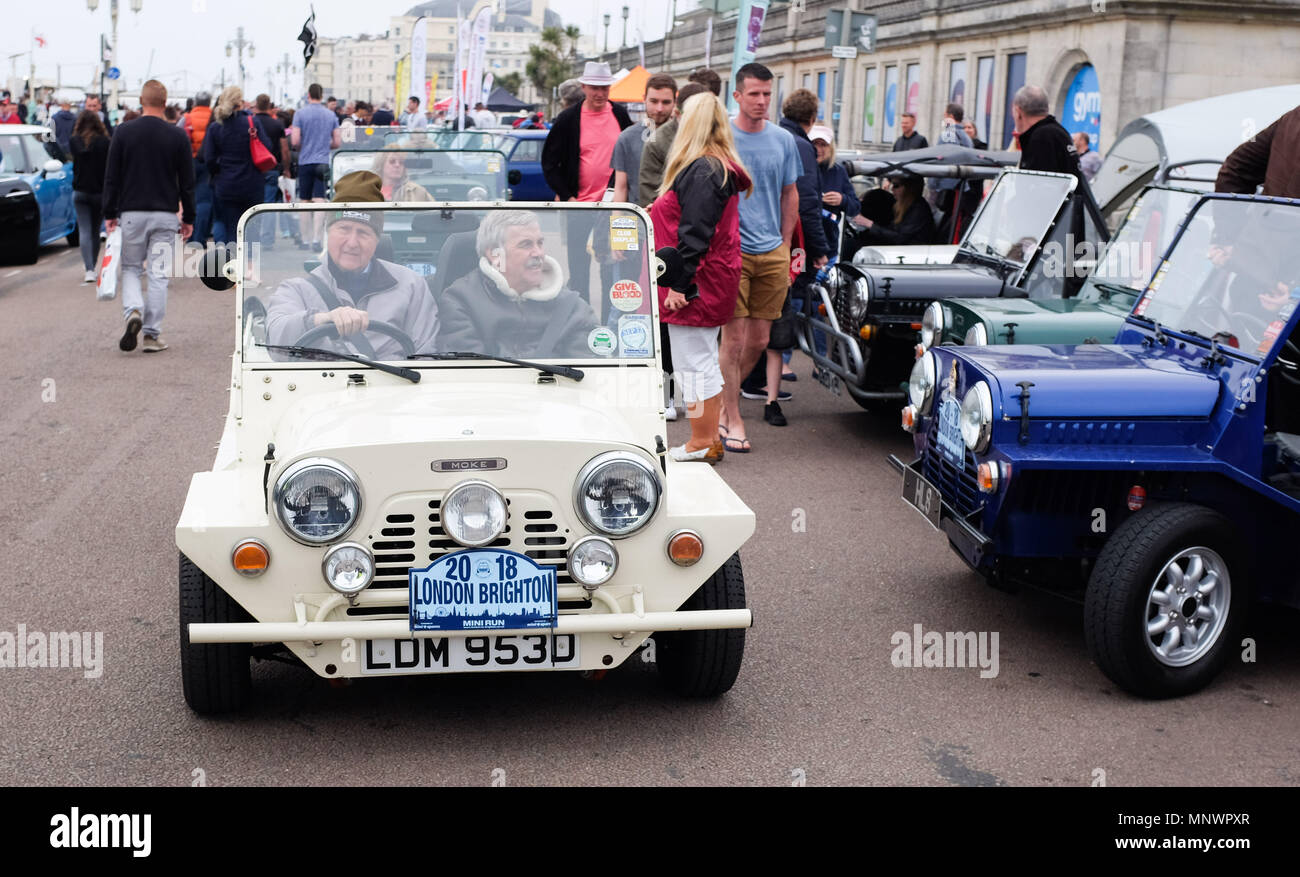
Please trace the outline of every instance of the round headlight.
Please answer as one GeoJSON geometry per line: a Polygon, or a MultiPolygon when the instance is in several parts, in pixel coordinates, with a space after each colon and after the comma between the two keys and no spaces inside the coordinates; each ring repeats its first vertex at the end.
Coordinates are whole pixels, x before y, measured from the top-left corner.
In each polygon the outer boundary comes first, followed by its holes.
{"type": "Polygon", "coordinates": [[[987,330],[983,322],[976,322],[967,332],[964,339],[964,344],[968,346],[984,346],[988,344],[988,337],[987,330]]]}
{"type": "Polygon", "coordinates": [[[569,551],[567,557],[568,570],[573,579],[589,589],[599,587],[611,579],[618,567],[618,554],[614,545],[607,539],[597,536],[590,536],[578,541],[569,551]]]}
{"type": "Polygon", "coordinates": [[[977,453],[981,453],[987,449],[990,440],[993,415],[991,393],[987,383],[980,381],[969,389],[963,400],[960,415],[960,426],[963,439],[968,448],[977,453]]]}
{"type": "Polygon", "coordinates": [[[909,400],[920,414],[928,414],[933,400],[936,376],[936,361],[935,354],[931,351],[927,351],[916,362],[913,367],[909,378],[908,389],[909,400]]]}
{"type": "Polygon", "coordinates": [[[857,276],[852,283],[851,312],[855,322],[859,324],[866,320],[870,301],[870,284],[867,278],[863,276],[857,276]]]}
{"type": "Polygon", "coordinates": [[[440,511],[442,527],[449,538],[465,547],[480,547],[495,541],[505,530],[507,518],[507,507],[505,499],[495,487],[484,481],[473,480],[460,483],[451,489],[442,500],[440,511]]]}
{"type": "Polygon", "coordinates": [[[575,507],[582,520],[592,529],[615,538],[628,536],[647,524],[657,510],[661,493],[661,484],[657,472],[637,455],[625,452],[609,452],[590,460],[579,474],[576,484],[575,507]]]}
{"type": "Polygon", "coordinates": [[[480,186],[472,186],[467,193],[467,200],[472,201],[486,201],[488,196],[487,188],[480,186]]]}
{"type": "Polygon", "coordinates": [[[346,542],[332,548],[326,553],[322,566],[323,575],[329,587],[339,593],[350,596],[360,592],[370,585],[374,576],[374,560],[369,551],[363,546],[356,543],[346,542]]]}
{"type": "Polygon", "coordinates": [[[926,349],[942,341],[944,326],[944,315],[940,303],[936,301],[930,304],[924,312],[921,331],[921,344],[926,349]]]}
{"type": "Polygon", "coordinates": [[[287,468],[276,481],[273,497],[275,514],[285,532],[297,541],[309,544],[321,544],[342,538],[358,520],[361,507],[361,494],[356,477],[340,463],[322,458],[309,458],[297,462],[287,468]]]}

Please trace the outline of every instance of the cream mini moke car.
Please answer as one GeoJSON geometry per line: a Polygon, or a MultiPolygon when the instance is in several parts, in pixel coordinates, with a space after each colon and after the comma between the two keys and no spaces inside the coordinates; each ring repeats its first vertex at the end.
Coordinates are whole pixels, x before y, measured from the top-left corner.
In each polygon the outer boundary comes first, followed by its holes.
{"type": "Polygon", "coordinates": [[[327,680],[383,675],[538,670],[605,671],[622,663],[654,634],[656,663],[669,687],[686,696],[716,696],[732,687],[741,665],[745,629],[751,625],[738,551],[754,530],[754,515],[709,466],[668,459],[655,277],[675,253],[656,255],[646,213],[623,205],[426,203],[284,205],[250,210],[239,225],[238,250],[204,282],[236,291],[230,405],[215,462],[194,476],[178,523],[181,665],[186,701],[198,713],[233,712],[248,703],[252,658],[293,656],[327,680]],[[324,225],[321,254],[266,246],[285,211],[324,225]]]}

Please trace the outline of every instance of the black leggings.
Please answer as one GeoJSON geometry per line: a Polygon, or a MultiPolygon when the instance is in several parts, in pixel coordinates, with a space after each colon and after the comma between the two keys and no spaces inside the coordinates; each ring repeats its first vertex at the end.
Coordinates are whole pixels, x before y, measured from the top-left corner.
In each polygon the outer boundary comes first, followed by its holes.
{"type": "Polygon", "coordinates": [[[96,270],[101,243],[99,234],[103,219],[102,200],[99,194],[76,191],[74,195],[74,203],[77,220],[80,250],[86,271],[96,270]]]}

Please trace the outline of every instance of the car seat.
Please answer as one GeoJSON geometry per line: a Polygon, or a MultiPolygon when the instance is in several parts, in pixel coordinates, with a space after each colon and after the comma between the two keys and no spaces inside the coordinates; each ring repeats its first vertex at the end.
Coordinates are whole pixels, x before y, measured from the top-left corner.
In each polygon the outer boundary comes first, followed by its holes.
{"type": "Polygon", "coordinates": [[[428,280],[430,289],[436,300],[440,300],[444,291],[456,281],[466,276],[476,269],[479,259],[476,247],[477,230],[457,232],[448,236],[439,253],[437,262],[438,268],[437,273],[428,280]]]}

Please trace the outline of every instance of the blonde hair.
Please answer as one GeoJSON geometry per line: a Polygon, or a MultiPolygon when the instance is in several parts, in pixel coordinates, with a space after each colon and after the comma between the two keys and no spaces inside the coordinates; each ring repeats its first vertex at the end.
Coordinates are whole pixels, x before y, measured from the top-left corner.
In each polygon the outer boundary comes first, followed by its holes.
{"type": "Polygon", "coordinates": [[[719,98],[704,93],[693,97],[685,103],[677,132],[667,156],[662,182],[657,194],[662,195],[670,189],[676,178],[691,162],[703,156],[714,160],[723,169],[723,181],[725,186],[730,165],[748,173],[736,149],[730,122],[719,98]]]}
{"type": "Polygon", "coordinates": [[[223,90],[218,98],[212,114],[216,121],[224,121],[231,116],[242,107],[242,90],[237,86],[232,85],[223,90]]]}
{"type": "MultiPolygon", "coordinates": [[[[829,168],[835,163],[836,151],[835,145],[833,141],[823,141],[822,142],[826,144],[829,154],[826,160],[817,162],[823,168],[829,168]]],[[[814,142],[814,148],[816,151],[816,142],[814,142]]]]}
{"type": "MultiPolygon", "coordinates": [[[[372,171],[379,176],[382,182],[384,178],[383,168],[391,154],[390,150],[401,150],[401,146],[397,144],[390,144],[376,154],[372,167],[372,171]]],[[[405,166],[405,160],[408,156],[404,153],[398,153],[404,160],[402,177],[393,186],[394,192],[404,186],[409,180],[409,172],[405,166]]]]}

